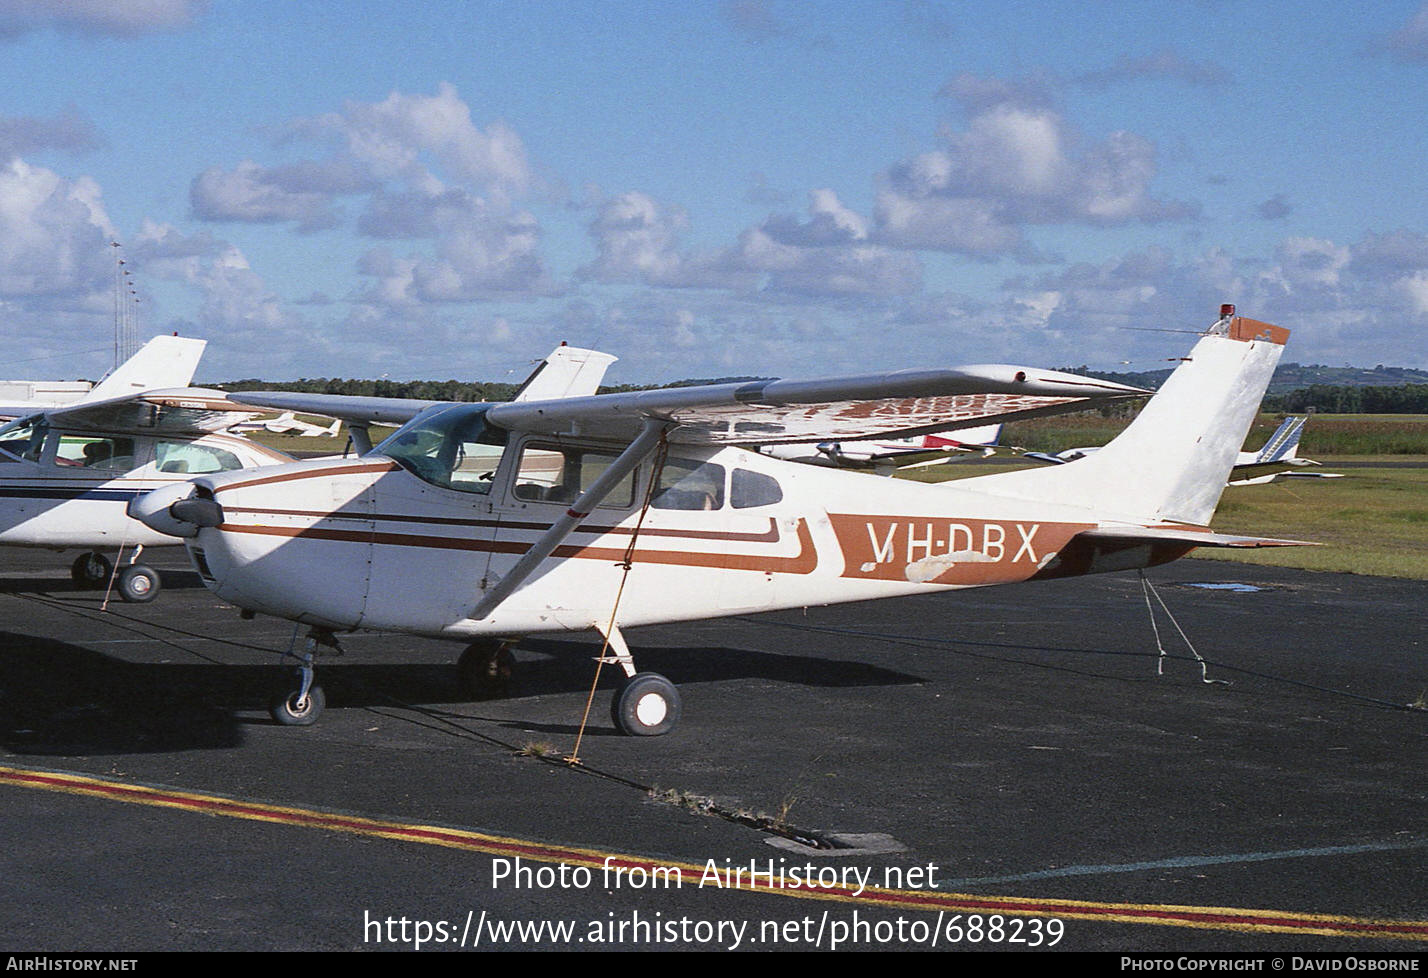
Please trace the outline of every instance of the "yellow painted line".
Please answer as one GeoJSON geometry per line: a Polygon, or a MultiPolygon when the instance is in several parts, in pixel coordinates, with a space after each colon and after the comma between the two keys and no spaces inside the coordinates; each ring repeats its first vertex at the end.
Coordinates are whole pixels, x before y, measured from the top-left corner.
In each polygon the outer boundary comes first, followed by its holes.
{"type": "Polygon", "coordinates": [[[597,870],[645,871],[652,878],[678,870],[683,883],[722,892],[751,892],[909,910],[1047,917],[1242,932],[1297,933],[1330,936],[1428,941],[1428,921],[1404,921],[1259,909],[1123,903],[1001,896],[857,886],[849,884],[823,885],[773,871],[774,860],[725,867],[653,859],[642,856],[539,842],[445,826],[400,822],[129,783],[68,773],[0,766],[0,784],[100,798],[107,800],[376,837],[597,870]]]}

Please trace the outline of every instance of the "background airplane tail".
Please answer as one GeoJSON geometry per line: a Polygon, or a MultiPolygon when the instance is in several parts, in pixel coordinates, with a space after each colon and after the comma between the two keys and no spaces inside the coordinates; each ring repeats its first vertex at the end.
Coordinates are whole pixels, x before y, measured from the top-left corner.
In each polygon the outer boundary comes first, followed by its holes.
{"type": "Polygon", "coordinates": [[[1172,522],[1203,526],[1211,519],[1281,354],[1290,331],[1243,317],[1228,316],[1214,325],[1120,436],[1096,452],[1067,465],[984,477],[977,488],[1001,495],[1058,502],[1090,509],[1101,515],[1139,522],[1172,522]]]}
{"type": "Polygon", "coordinates": [[[162,335],[150,340],[127,360],[113,370],[89,392],[86,401],[98,401],[155,389],[187,388],[190,384],[206,344],[205,340],[162,335]]]}
{"type": "Polygon", "coordinates": [[[1288,417],[1280,426],[1257,455],[1255,461],[1261,463],[1274,462],[1297,458],[1298,449],[1303,427],[1306,419],[1302,417],[1288,417]]]}

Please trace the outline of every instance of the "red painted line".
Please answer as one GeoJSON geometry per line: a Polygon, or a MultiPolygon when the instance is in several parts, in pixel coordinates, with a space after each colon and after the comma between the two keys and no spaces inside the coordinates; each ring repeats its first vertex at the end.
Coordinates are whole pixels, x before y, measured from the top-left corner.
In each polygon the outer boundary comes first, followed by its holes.
{"type": "Polygon", "coordinates": [[[0,767],[0,784],[96,797],[110,800],[335,831],[578,866],[671,871],[696,878],[700,889],[749,892],[915,910],[990,913],[1235,931],[1291,933],[1428,941],[1428,921],[1402,921],[1253,909],[1110,903],[1106,902],[988,896],[932,890],[902,890],[874,887],[859,889],[845,885],[816,886],[760,871],[753,879],[734,878],[732,870],[714,868],[715,882],[707,882],[708,866],[498,836],[457,828],[404,823],[353,815],[261,803],[160,787],[136,785],[67,773],[0,767]]]}

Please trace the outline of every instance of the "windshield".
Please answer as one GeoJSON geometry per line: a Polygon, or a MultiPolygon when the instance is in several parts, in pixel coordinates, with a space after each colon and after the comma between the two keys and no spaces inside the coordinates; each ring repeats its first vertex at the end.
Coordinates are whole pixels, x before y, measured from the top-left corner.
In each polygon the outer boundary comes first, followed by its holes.
{"type": "Polygon", "coordinates": [[[493,476],[507,440],[507,431],[485,425],[485,416],[490,404],[459,404],[430,408],[418,415],[374,448],[373,453],[388,457],[424,481],[442,487],[466,492],[489,493],[493,476]]]}
{"type": "Polygon", "coordinates": [[[32,415],[27,417],[17,419],[0,427],[0,450],[11,456],[32,461],[39,460],[49,428],[43,415],[32,415]]]}

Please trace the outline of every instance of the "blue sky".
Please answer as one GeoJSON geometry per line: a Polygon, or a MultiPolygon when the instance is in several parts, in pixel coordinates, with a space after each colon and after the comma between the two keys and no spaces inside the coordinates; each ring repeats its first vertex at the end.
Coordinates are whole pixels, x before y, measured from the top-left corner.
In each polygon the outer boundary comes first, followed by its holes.
{"type": "Polygon", "coordinates": [[[115,257],[124,257],[131,314],[145,335],[173,330],[210,341],[199,380],[258,377],[516,378],[561,339],[619,355],[609,379],[630,383],[729,374],[808,376],[922,365],[994,362],[1150,369],[1183,352],[1190,338],[1162,332],[1207,326],[1220,302],[1294,330],[1287,360],[1428,367],[1428,128],[1428,6],[1417,0],[1352,7],[1324,2],[942,2],[938,0],[634,2],[281,2],[221,0],[0,0],[0,348],[9,378],[96,377],[113,359],[115,257]]]}

